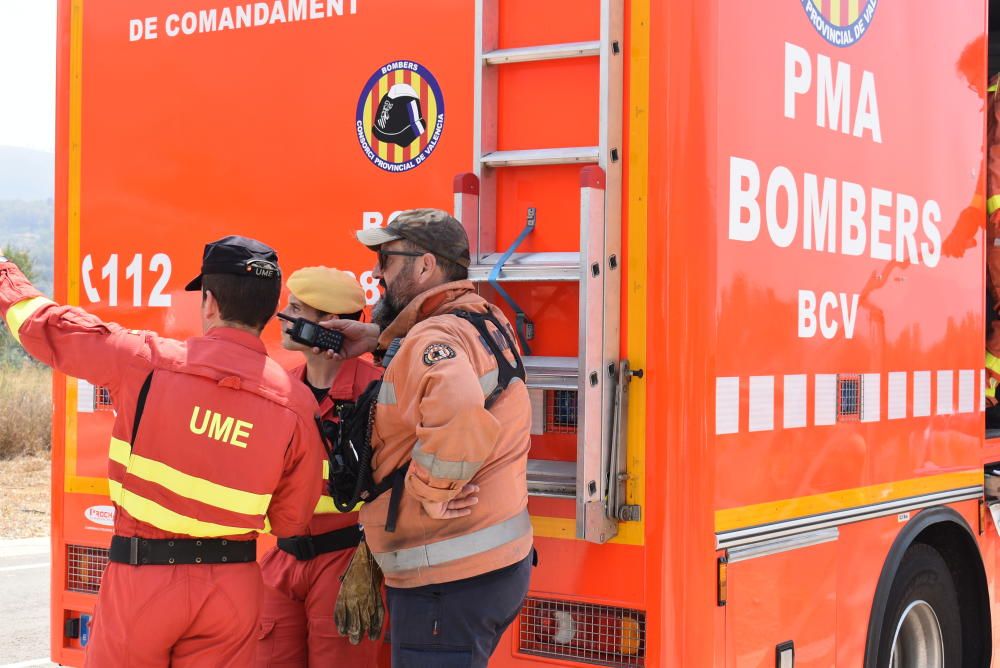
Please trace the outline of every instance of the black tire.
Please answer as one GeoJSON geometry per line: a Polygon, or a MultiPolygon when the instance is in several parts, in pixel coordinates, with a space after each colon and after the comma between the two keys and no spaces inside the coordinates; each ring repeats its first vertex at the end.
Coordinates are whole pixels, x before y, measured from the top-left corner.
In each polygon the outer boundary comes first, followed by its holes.
{"type": "Polygon", "coordinates": [[[908,548],[896,574],[888,597],[880,632],[877,666],[881,668],[890,668],[890,660],[895,634],[904,612],[916,601],[924,601],[932,608],[937,618],[943,640],[945,668],[962,668],[962,638],[960,618],[959,598],[947,563],[937,550],[927,544],[915,543],[908,548]]]}

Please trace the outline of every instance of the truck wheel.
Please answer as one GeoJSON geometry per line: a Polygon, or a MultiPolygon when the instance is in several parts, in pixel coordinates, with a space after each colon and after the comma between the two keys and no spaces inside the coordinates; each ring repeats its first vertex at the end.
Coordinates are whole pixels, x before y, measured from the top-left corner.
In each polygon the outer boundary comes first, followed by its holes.
{"type": "Polygon", "coordinates": [[[937,550],[927,544],[915,543],[906,552],[895,577],[889,595],[881,628],[878,661],[879,668],[959,668],[962,664],[962,642],[958,596],[947,563],[937,550]]]}

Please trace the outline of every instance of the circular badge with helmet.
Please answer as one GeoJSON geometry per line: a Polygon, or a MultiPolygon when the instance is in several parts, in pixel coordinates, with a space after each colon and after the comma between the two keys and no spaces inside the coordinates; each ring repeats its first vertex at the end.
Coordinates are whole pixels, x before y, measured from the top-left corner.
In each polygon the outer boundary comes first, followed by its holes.
{"type": "Polygon", "coordinates": [[[383,65],[369,79],[362,91],[357,106],[357,137],[368,160],[384,171],[399,173],[414,169],[425,161],[439,144],[444,125],[444,99],[437,81],[429,70],[418,63],[407,60],[398,60],[383,65]]]}

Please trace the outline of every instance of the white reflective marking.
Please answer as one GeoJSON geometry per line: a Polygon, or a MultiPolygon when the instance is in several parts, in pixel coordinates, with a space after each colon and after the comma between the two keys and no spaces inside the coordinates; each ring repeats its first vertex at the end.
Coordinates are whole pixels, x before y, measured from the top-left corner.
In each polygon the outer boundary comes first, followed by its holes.
{"type": "Polygon", "coordinates": [[[395,405],[397,401],[394,385],[390,382],[382,380],[376,400],[378,404],[387,405],[395,405]]]}
{"type": "Polygon", "coordinates": [[[954,385],[953,372],[950,370],[939,370],[937,373],[937,391],[936,414],[941,415],[949,415],[954,412],[953,397],[953,383],[954,385]]]}
{"type": "Polygon", "coordinates": [[[980,411],[985,411],[986,407],[986,396],[985,392],[986,384],[986,374],[985,369],[980,369],[980,380],[979,384],[980,404],[980,411]]]}
{"type": "Polygon", "coordinates": [[[888,405],[887,416],[889,420],[905,418],[907,415],[907,372],[890,372],[888,375],[888,405]]]}
{"type": "Polygon", "coordinates": [[[452,480],[470,480],[482,466],[483,462],[455,461],[438,459],[436,455],[423,452],[422,443],[418,440],[412,448],[411,457],[433,477],[452,480]]]}
{"type": "Polygon", "coordinates": [[[816,426],[832,425],[836,423],[837,401],[837,374],[816,374],[815,379],[815,410],[814,421],[816,426]]]}
{"type": "Polygon", "coordinates": [[[930,415],[930,394],[931,376],[929,371],[915,371],[913,375],[913,417],[925,417],[930,415]]]}
{"type": "Polygon", "coordinates": [[[970,413],[974,411],[975,375],[974,370],[959,370],[959,386],[958,413],[970,413]]]}
{"type": "Polygon", "coordinates": [[[431,567],[491,550],[530,534],[532,528],[529,513],[525,510],[512,518],[470,533],[431,543],[384,553],[372,553],[384,572],[393,573],[422,568],[431,567]]]}
{"type": "Polygon", "coordinates": [[[739,377],[716,377],[716,399],[715,403],[716,413],[716,435],[737,434],[739,426],[739,377]]]}
{"type": "Polygon", "coordinates": [[[488,372],[479,378],[479,382],[481,386],[484,396],[488,397],[498,386],[498,379],[499,371],[496,369],[488,372]]]}
{"type": "Polygon", "coordinates": [[[82,379],[77,379],[77,413],[90,413],[94,412],[94,405],[95,389],[94,385],[87,381],[82,379]]]}
{"type": "Polygon", "coordinates": [[[749,381],[749,431],[772,431],[774,427],[774,376],[750,376],[749,381]]]}
{"type": "Polygon", "coordinates": [[[881,378],[880,374],[862,374],[861,413],[860,418],[862,422],[876,422],[880,420],[881,414],[881,378]]]}
{"type": "Polygon", "coordinates": [[[803,374],[784,375],[783,406],[783,425],[785,429],[805,427],[807,423],[807,413],[806,409],[807,399],[807,376],[803,374]]]}
{"type": "Polygon", "coordinates": [[[544,432],[545,416],[545,407],[544,390],[538,389],[529,389],[529,399],[531,407],[532,420],[530,435],[542,435],[544,432]]]}

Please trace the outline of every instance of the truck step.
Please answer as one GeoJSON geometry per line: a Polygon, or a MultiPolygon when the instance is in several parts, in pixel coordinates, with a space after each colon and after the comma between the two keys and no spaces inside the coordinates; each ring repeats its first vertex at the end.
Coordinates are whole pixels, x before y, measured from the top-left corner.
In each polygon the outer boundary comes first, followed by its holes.
{"type": "Polygon", "coordinates": [[[529,495],[572,499],[576,498],[576,462],[571,462],[548,460],[535,460],[529,459],[527,466],[527,483],[529,495]]]}
{"type": "Polygon", "coordinates": [[[549,165],[562,164],[576,164],[597,163],[599,159],[599,147],[593,146],[585,147],[569,147],[538,149],[495,151],[482,156],[481,161],[483,166],[493,168],[549,165]]]}
{"type": "Polygon", "coordinates": [[[486,64],[493,65],[524,62],[532,62],[593,56],[598,56],[600,52],[600,41],[594,41],[578,42],[494,50],[483,54],[483,60],[486,64]]]}
{"type": "MultiPolygon", "coordinates": [[[[580,275],[579,252],[537,252],[535,253],[514,253],[504,264],[498,280],[507,282],[554,281],[579,281],[580,275]]],[[[469,280],[481,282],[486,281],[495,263],[500,257],[501,253],[493,253],[480,257],[480,262],[469,266],[469,280]]]]}
{"type": "Polygon", "coordinates": [[[551,390],[578,390],[579,360],[575,357],[527,356],[523,358],[527,377],[527,386],[532,389],[551,390]]]}

